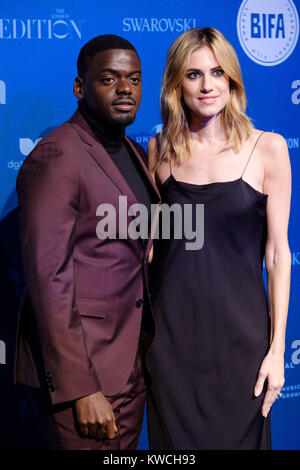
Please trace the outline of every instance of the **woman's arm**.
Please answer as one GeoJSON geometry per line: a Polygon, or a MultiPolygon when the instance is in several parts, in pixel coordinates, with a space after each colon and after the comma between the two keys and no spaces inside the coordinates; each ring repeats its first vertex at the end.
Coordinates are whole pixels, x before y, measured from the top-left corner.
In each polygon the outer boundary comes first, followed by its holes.
{"type": "Polygon", "coordinates": [[[266,417],[273,403],[277,397],[284,383],[284,366],[285,334],[289,300],[291,257],[288,241],[288,225],[290,209],[291,189],[291,171],[287,145],[283,137],[277,134],[267,133],[263,139],[263,145],[261,149],[264,155],[265,167],[264,192],[268,194],[267,209],[267,239],[265,257],[265,263],[267,272],[269,307],[270,305],[271,334],[269,351],[261,366],[254,392],[255,396],[259,396],[262,392],[265,380],[269,382],[262,408],[262,414],[266,417]]]}
{"type": "Polygon", "coordinates": [[[148,150],[148,168],[151,175],[154,181],[156,180],[155,175],[154,167],[156,162],[157,156],[157,144],[156,139],[155,137],[151,137],[148,143],[147,152],[148,150]]]}
{"type": "MultiPolygon", "coordinates": [[[[157,148],[156,141],[155,137],[151,137],[148,143],[147,152],[148,150],[148,168],[151,175],[154,181],[156,180],[155,175],[154,166],[156,161],[157,153],[157,148]]],[[[148,262],[151,263],[153,258],[153,244],[149,253],[148,262]]]]}

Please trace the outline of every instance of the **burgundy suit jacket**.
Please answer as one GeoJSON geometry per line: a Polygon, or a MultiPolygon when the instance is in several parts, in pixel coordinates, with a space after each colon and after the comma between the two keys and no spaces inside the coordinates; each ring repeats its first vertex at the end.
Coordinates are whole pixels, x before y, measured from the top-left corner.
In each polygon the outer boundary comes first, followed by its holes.
{"type": "MultiPolygon", "coordinates": [[[[48,387],[53,404],[74,400],[101,390],[106,396],[116,395],[126,383],[134,363],[140,336],[144,282],[148,287],[147,270],[147,260],[152,242],[150,237],[146,244],[140,239],[118,239],[119,195],[127,196],[128,206],[137,203],[136,197],[104,148],[98,141],[84,118],[77,110],[72,118],[51,132],[41,140],[24,162],[17,178],[17,189],[19,201],[22,252],[27,291],[32,310],[25,301],[20,315],[15,366],[16,382],[40,388],[44,385],[48,387]],[[96,226],[100,219],[96,214],[97,207],[104,202],[115,206],[117,223],[117,239],[99,239],[96,235],[96,226]]],[[[155,202],[160,203],[160,196],[136,144],[126,137],[147,179],[152,187],[155,202]]]]}

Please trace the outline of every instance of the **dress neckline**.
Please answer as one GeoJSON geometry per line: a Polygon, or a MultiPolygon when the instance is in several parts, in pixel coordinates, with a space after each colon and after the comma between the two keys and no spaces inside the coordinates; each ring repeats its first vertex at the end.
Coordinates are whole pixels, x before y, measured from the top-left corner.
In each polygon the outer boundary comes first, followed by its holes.
{"type": "Polygon", "coordinates": [[[243,182],[246,186],[247,187],[259,195],[267,198],[268,194],[263,193],[260,191],[256,189],[242,178],[242,176],[234,180],[224,181],[219,181],[210,183],[202,184],[195,184],[177,180],[173,175],[172,172],[167,179],[166,179],[162,185],[163,188],[171,179],[176,183],[176,184],[184,186],[188,186],[196,188],[207,188],[222,185],[227,185],[239,182],[239,181],[243,182]]]}

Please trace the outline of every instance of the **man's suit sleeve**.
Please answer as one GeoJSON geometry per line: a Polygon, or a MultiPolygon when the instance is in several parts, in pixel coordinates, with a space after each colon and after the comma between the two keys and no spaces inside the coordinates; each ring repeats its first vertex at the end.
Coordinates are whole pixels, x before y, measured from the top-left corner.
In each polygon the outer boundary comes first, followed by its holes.
{"type": "Polygon", "coordinates": [[[79,314],[74,299],[74,278],[73,261],[74,239],[80,194],[80,186],[75,161],[76,156],[72,156],[57,143],[44,143],[37,146],[25,161],[18,175],[17,184],[20,212],[20,231],[26,286],[34,311],[38,329],[46,376],[50,391],[50,396],[53,404],[74,400],[101,390],[101,386],[94,369],[87,355],[84,335],[79,314]]]}

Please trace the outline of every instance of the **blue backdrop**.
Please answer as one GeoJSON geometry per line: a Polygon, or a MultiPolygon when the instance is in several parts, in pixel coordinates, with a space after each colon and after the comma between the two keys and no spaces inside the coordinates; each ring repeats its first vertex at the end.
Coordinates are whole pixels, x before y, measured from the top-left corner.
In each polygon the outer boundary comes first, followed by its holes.
{"type": "MultiPolygon", "coordinates": [[[[15,343],[16,311],[23,283],[18,237],[15,181],[20,166],[39,139],[49,131],[70,117],[76,108],[76,100],[71,92],[76,72],[76,60],[81,46],[91,38],[100,34],[113,33],[125,37],[135,45],[141,58],[143,70],[143,95],[142,104],[135,123],[127,129],[128,134],[146,148],[149,138],[159,130],[161,122],[159,107],[159,95],[162,75],[169,46],[182,32],[193,27],[211,26],[220,30],[235,48],[241,64],[248,100],[248,113],[257,128],[282,134],[286,139],[290,152],[293,177],[293,189],[289,235],[292,258],[291,296],[286,339],[286,379],[282,396],[272,408],[273,449],[300,449],[300,439],[297,425],[300,419],[300,320],[298,315],[300,274],[299,218],[300,194],[297,185],[300,174],[299,122],[300,98],[300,49],[298,41],[300,0],[232,0],[228,3],[221,0],[200,1],[188,0],[139,0],[107,2],[70,0],[40,1],[0,0],[0,168],[1,176],[0,199],[0,275],[1,307],[0,330],[0,379],[1,389],[0,412],[1,419],[0,448],[37,448],[41,443],[37,417],[29,405],[25,390],[13,386],[11,378],[15,343]]],[[[147,433],[144,425],[139,448],[147,450],[147,433]]]]}

